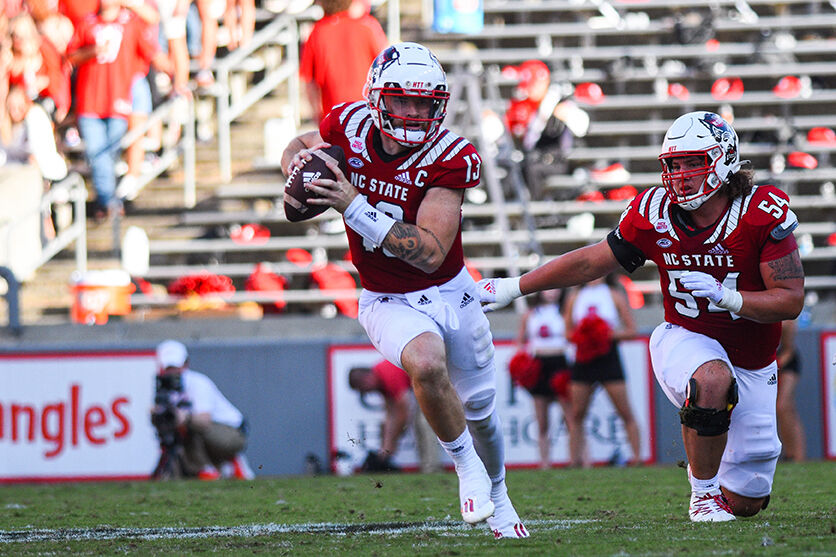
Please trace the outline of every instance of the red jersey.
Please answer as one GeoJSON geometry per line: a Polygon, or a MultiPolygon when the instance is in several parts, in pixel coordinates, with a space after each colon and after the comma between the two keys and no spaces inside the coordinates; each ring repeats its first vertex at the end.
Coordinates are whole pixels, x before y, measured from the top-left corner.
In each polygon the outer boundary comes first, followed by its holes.
{"type": "Polygon", "coordinates": [[[711,275],[729,288],[741,291],[765,291],[759,264],[783,257],[798,248],[792,233],[797,224],[797,218],[789,208],[789,197],[775,186],[755,186],[749,195],[731,200],[722,218],[706,229],[695,229],[686,223],[686,212],[670,202],[666,190],[661,187],[651,188],[636,196],[622,215],[618,227],[610,234],[608,241],[619,261],[630,273],[648,258],[658,264],[666,321],[715,339],[722,345],[734,365],[747,369],[763,368],[774,360],[781,330],[781,323],[758,323],[741,317],[717,306],[705,298],[696,298],[676,280],[686,271],[700,271],[711,275]]]}
{"type": "Polygon", "coordinates": [[[91,116],[103,118],[112,117],[126,118],[132,111],[131,85],[140,65],[140,60],[151,60],[156,53],[158,48],[147,26],[129,10],[123,9],[114,21],[108,22],[102,21],[97,14],[88,15],[76,29],[67,49],[69,53],[85,46],[101,43],[107,44],[107,50],[79,65],[76,84],[76,111],[81,116],[91,116]]]}
{"type": "Polygon", "coordinates": [[[384,359],[372,368],[373,374],[378,378],[381,384],[381,394],[388,400],[397,400],[401,398],[405,392],[411,388],[411,382],[407,372],[384,359]]]}
{"type": "MultiPolygon", "coordinates": [[[[433,141],[395,156],[387,155],[382,148],[380,136],[365,101],[336,106],[321,123],[319,132],[325,141],[343,148],[348,160],[349,171],[347,178],[367,199],[371,205],[398,221],[415,225],[419,208],[428,190],[433,187],[461,189],[477,186],[479,182],[481,159],[471,143],[442,126],[433,141]]],[[[358,270],[362,286],[374,292],[403,293],[420,290],[445,283],[455,277],[464,265],[461,235],[461,224],[447,257],[437,270],[428,274],[388,253],[384,249],[374,246],[346,225],[352,261],[358,270]]]]}

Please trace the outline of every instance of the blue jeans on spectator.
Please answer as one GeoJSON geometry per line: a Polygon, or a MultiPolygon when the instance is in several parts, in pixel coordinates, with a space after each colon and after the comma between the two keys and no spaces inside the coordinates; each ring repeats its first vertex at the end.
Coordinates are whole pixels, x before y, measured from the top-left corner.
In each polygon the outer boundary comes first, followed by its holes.
{"type": "Polygon", "coordinates": [[[189,7],[186,20],[187,34],[187,47],[189,52],[192,57],[196,57],[202,52],[202,23],[200,19],[199,11],[196,4],[193,1],[189,7]]]}
{"type": "Polygon", "coordinates": [[[127,131],[128,123],[126,119],[118,118],[101,118],[81,115],[78,119],[78,128],[84,143],[85,154],[91,170],[93,186],[97,196],[96,202],[98,207],[102,209],[117,208],[121,207],[121,200],[115,199],[116,181],[116,175],[115,166],[121,151],[120,142],[127,131]]]}

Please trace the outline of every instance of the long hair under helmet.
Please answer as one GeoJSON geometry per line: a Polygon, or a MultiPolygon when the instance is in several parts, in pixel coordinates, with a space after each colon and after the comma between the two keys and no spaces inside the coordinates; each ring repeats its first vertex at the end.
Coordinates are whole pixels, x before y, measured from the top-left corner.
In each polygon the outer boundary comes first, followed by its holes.
{"type": "Polygon", "coordinates": [[[740,159],[738,149],[738,138],[733,128],[720,116],[711,112],[697,111],[682,115],[674,121],[665,135],[659,159],[662,165],[662,181],[672,202],[689,211],[695,210],[717,192],[748,161],[740,159]],[[704,162],[701,167],[678,172],[673,170],[670,159],[691,156],[703,157],[704,162]],[[682,194],[677,188],[677,183],[695,177],[703,177],[703,181],[697,192],[692,194],[682,194]]]}
{"type": "Polygon", "coordinates": [[[369,70],[364,93],[375,124],[382,133],[404,146],[412,147],[426,143],[432,140],[438,132],[446,113],[446,107],[450,96],[445,73],[436,57],[425,47],[417,43],[403,42],[387,47],[377,56],[369,70]],[[418,97],[431,100],[431,109],[428,118],[418,118],[392,115],[386,105],[386,99],[392,97],[418,97]],[[405,125],[396,128],[395,120],[405,125]]]}

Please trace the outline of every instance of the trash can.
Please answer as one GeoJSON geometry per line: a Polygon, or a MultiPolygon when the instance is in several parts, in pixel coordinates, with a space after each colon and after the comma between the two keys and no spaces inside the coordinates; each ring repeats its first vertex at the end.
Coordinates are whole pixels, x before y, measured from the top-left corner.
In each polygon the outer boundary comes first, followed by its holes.
{"type": "Polygon", "coordinates": [[[484,24],[484,10],[482,0],[434,0],[433,30],[440,33],[478,34],[482,31],[484,24]]]}
{"type": "Polygon", "coordinates": [[[71,290],[73,297],[73,304],[71,310],[71,320],[75,323],[91,325],[106,324],[110,315],[125,315],[131,312],[130,296],[135,290],[135,286],[131,281],[130,275],[122,270],[99,270],[101,271],[74,272],[71,278],[71,290]]]}

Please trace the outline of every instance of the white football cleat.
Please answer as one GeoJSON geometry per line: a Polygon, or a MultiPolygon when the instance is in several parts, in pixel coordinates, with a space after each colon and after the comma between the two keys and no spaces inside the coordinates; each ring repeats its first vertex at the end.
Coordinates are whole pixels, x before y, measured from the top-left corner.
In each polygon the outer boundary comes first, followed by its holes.
{"type": "Polygon", "coordinates": [[[510,527],[502,529],[492,528],[495,539],[520,539],[529,537],[529,534],[525,527],[520,521],[512,524],[510,527]]]}
{"type": "Polygon", "coordinates": [[[495,506],[490,497],[491,489],[491,482],[483,466],[480,471],[474,474],[463,474],[459,476],[459,487],[462,517],[464,521],[470,524],[477,524],[484,521],[494,514],[495,506]]]}
{"type": "Polygon", "coordinates": [[[690,501],[689,512],[689,517],[692,522],[723,522],[735,520],[735,517],[731,509],[727,500],[720,490],[716,489],[705,493],[692,492],[690,501]]]}
{"type": "Polygon", "coordinates": [[[495,506],[495,514],[487,519],[487,523],[494,535],[495,539],[519,539],[529,537],[529,533],[523,524],[507,494],[507,489],[503,481],[502,484],[494,487],[492,491],[492,496],[495,506]]]}
{"type": "Polygon", "coordinates": [[[462,504],[461,508],[463,520],[470,524],[477,524],[484,521],[493,515],[495,506],[489,499],[485,501],[475,497],[468,497],[462,504]]]}

